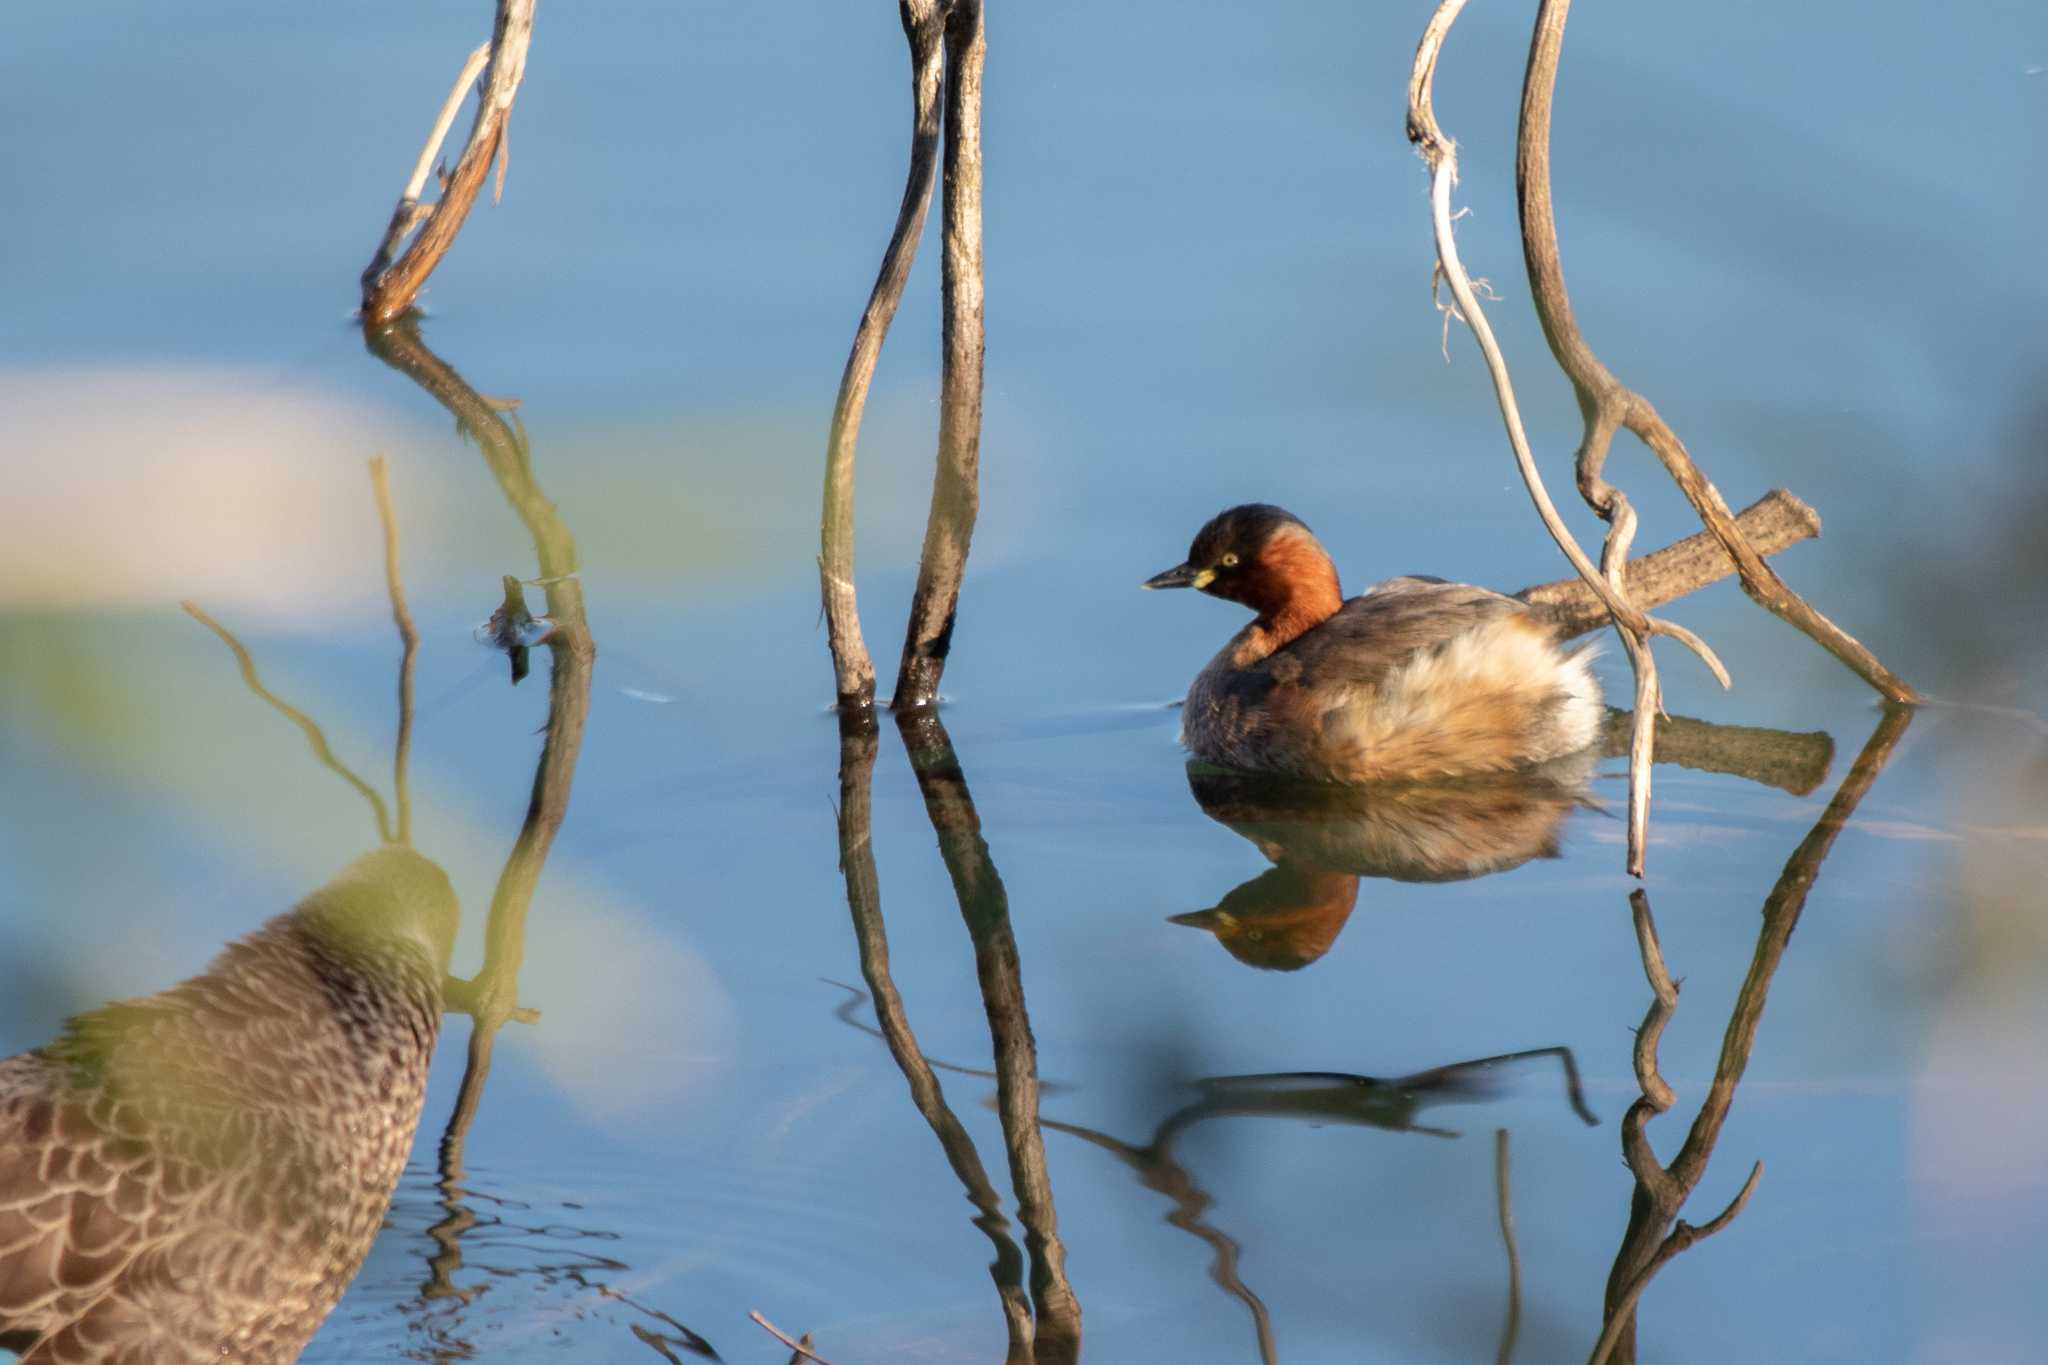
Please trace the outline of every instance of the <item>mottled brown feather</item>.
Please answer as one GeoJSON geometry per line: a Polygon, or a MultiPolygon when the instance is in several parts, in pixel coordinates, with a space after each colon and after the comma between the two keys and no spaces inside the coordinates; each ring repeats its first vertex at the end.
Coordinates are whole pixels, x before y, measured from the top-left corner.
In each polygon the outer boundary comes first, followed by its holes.
{"type": "Polygon", "coordinates": [[[364,856],[295,908],[224,951],[205,974],[153,997],[118,1003],[73,1020],[50,1046],[0,1061],[0,1343],[22,1354],[24,1365],[293,1361],[368,1253],[411,1145],[441,1011],[440,993],[455,927],[455,898],[441,869],[409,850],[389,848],[364,856]]]}

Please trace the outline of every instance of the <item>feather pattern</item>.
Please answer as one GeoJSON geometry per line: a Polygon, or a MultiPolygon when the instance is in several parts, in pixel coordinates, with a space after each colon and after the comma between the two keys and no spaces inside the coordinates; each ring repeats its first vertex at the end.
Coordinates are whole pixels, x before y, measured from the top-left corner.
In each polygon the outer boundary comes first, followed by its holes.
{"type": "Polygon", "coordinates": [[[1198,757],[1227,766],[1343,783],[1419,779],[1522,768],[1574,752],[1593,742],[1601,716],[1600,692],[1588,668],[1589,649],[1565,652],[1519,602],[1484,588],[1406,576],[1382,582],[1271,652],[1262,652],[1261,622],[1246,626],[1203,670],[1190,690],[1183,720],[1183,740],[1198,757]]]}
{"type": "Polygon", "coordinates": [[[457,915],[454,893],[441,869],[409,849],[388,848],[363,856],[289,912],[228,947],[203,974],[158,995],[112,1004],[73,1020],[52,1044],[0,1061],[0,1342],[29,1364],[293,1361],[367,1256],[407,1157],[421,1110],[457,915]]]}

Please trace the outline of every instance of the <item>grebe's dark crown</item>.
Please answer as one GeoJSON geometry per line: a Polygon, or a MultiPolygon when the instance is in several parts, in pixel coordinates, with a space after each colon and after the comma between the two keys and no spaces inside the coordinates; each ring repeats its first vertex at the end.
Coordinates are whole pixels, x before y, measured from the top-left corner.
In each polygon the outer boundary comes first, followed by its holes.
{"type": "Polygon", "coordinates": [[[1226,509],[1203,526],[1192,542],[1187,562],[1197,566],[1217,565],[1225,554],[1234,554],[1248,561],[1278,532],[1290,526],[1309,531],[1305,523],[1284,509],[1271,504],[1251,503],[1226,509]]]}

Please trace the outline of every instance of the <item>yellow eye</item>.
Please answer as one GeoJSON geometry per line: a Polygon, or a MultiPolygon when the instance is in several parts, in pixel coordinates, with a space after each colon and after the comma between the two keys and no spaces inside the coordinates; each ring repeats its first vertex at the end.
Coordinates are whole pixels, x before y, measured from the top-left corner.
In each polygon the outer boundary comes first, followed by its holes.
{"type": "Polygon", "coordinates": [[[1236,566],[1239,561],[1239,557],[1235,552],[1224,553],[1220,560],[1221,566],[1227,568],[1236,566]]]}

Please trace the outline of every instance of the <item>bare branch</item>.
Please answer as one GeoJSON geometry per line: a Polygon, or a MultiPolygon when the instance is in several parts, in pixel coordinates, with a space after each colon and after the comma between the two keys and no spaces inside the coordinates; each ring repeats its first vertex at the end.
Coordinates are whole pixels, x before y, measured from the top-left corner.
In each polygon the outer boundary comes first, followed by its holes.
{"type": "Polygon", "coordinates": [[[871,707],[875,691],[874,669],[861,632],[853,577],[854,473],[857,444],[868,392],[884,340],[901,299],[927,215],[936,168],[941,116],[939,98],[942,76],[944,19],[937,0],[900,0],[901,21],[911,50],[913,122],[909,167],[899,213],[840,380],[829,433],[821,518],[819,567],[821,595],[835,671],[838,705],[845,710],[871,707]]]}
{"type": "MultiPolygon", "coordinates": [[[[1631,739],[1627,863],[1631,875],[1644,874],[1655,718],[1662,708],[1656,664],[1649,643],[1652,633],[1668,634],[1695,649],[1726,687],[1728,674],[1711,651],[1689,631],[1651,621],[1627,596],[1624,569],[1636,526],[1635,513],[1618,491],[1609,489],[1597,508],[1611,525],[1597,569],[1561,519],[1537,471],[1505,361],[1456,250],[1450,196],[1456,177],[1455,144],[1440,131],[1431,108],[1433,76],[1442,45],[1465,0],[1443,0],[1426,29],[1413,65],[1409,89],[1408,133],[1431,172],[1431,216],[1439,271],[1452,293],[1460,316],[1472,330],[1484,356],[1519,471],[1545,528],[1611,617],[1635,673],[1634,731],[1631,739]]],[[[1605,442],[1614,425],[1609,418],[1589,416],[1588,439],[1605,442]]]]}
{"type": "Polygon", "coordinates": [[[978,470],[984,362],[982,230],[981,92],[986,44],[981,0],[948,0],[945,23],[945,160],[943,222],[943,356],[938,459],[925,537],[892,706],[900,710],[933,705],[952,639],[959,593],[978,510],[978,470]]]}
{"type": "Polygon", "coordinates": [[[417,202],[430,166],[473,74],[477,58],[473,53],[439,117],[377,250],[362,277],[362,313],[367,323],[386,324],[410,308],[423,284],[454,241],[490,169],[503,150],[507,122],[524,72],[537,0],[498,0],[493,37],[487,48],[487,65],[474,123],[454,170],[448,175],[439,201],[429,208],[417,202]],[[416,228],[409,245],[393,260],[399,245],[416,228]]]}
{"type": "Polygon", "coordinates": [[[1518,141],[1517,180],[1524,252],[1535,307],[1554,356],[1573,384],[1586,425],[1577,461],[1578,486],[1591,508],[1610,521],[1625,502],[1601,474],[1613,431],[1626,427],[1654,452],[1736,565],[1746,594],[1810,636],[1891,701],[1915,701],[1916,692],[1882,665],[1873,654],[1789,589],[1744,536],[1718,490],[1699,470],[1680,441],[1646,398],[1623,385],[1598,359],[1577,327],[1564,283],[1550,188],[1549,149],[1552,102],[1569,0],[1541,0],[1524,81],[1518,141]]]}

